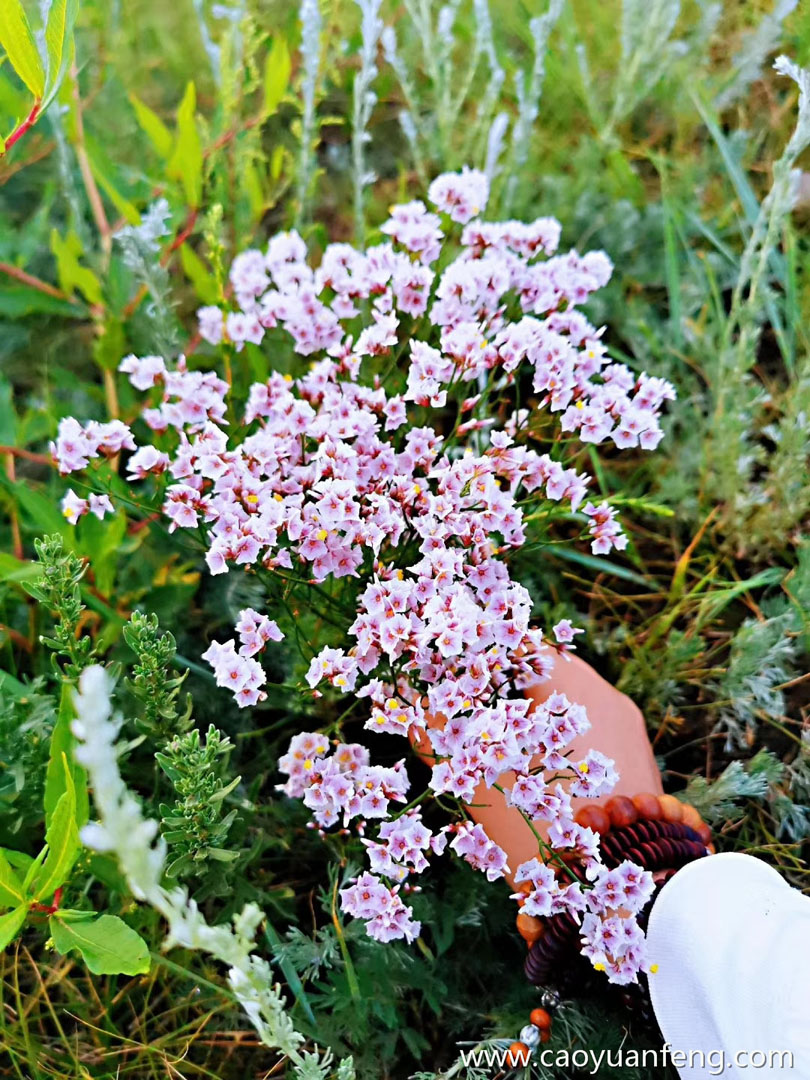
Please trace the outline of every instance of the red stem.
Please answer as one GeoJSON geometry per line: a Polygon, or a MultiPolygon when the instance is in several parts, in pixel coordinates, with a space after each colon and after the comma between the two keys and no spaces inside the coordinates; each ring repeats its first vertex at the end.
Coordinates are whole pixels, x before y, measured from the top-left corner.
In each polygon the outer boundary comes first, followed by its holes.
{"type": "Polygon", "coordinates": [[[5,142],[5,152],[19,140],[26,132],[32,128],[39,116],[40,104],[40,100],[37,98],[28,116],[11,134],[5,142]]]}

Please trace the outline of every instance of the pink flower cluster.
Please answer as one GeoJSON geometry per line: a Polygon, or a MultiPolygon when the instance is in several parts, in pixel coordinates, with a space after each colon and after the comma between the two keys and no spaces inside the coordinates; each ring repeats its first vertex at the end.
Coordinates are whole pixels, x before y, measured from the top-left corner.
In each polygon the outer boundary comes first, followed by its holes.
{"type": "Polygon", "coordinates": [[[567,913],[581,913],[582,952],[616,984],[625,984],[636,981],[638,971],[645,968],[644,936],[633,916],[642,910],[654,891],[653,875],[627,860],[610,870],[599,863],[597,835],[588,829],[575,826],[567,846],[557,842],[556,847],[574,849],[587,870],[588,887],[576,880],[564,883],[550,866],[535,857],[517,868],[515,881],[529,883],[531,891],[515,893],[515,897],[523,901],[522,912],[528,915],[544,917],[567,913]]]}
{"type": "MultiPolygon", "coordinates": [[[[555,254],[561,231],[556,221],[482,223],[488,192],[484,174],[468,170],[437,178],[429,191],[436,213],[417,201],[394,207],[381,232],[390,239],[363,252],[345,244],[329,244],[315,268],[298,233],[278,233],[264,251],[247,251],[235,258],[230,275],[237,310],[200,310],[200,335],[212,345],[260,345],[267,331],[286,332],[294,356],[309,358],[296,378],[277,373],[251,386],[238,426],[228,435],[228,385],[212,371],[191,370],[183,359],[172,369],[157,357],[126,357],[120,368],[151,398],[142,418],[164,441],[137,449],[127,426],[63,422],[53,451],[63,473],[85,468],[93,457],[129,449],[128,476],[157,484],[171,529],[203,529],[211,574],[244,566],[298,585],[342,578],[356,599],[345,647],[326,646],[312,658],[306,681],[368,699],[367,729],[420,738],[433,755],[430,788],[437,797],[471,801],[478,785],[492,786],[509,769],[518,774],[507,797],[527,817],[548,820],[552,845],[578,853],[596,875],[600,867],[597,837],[574,823],[570,797],[601,795],[616,781],[612,764],[595,752],[572,764],[567,747],[589,725],[583,709],[557,694],[533,711],[522,691],[551,671],[555,655],[572,648],[577,629],[564,619],[553,628],[553,643],[531,621],[531,596],[510,574],[506,557],[527,540],[527,504],[580,522],[595,554],[627,546],[612,506],[586,501],[589,479],[569,464],[581,442],[653,449],[661,438],[660,409],[674,395],[670,385],[610,362],[600,333],[577,308],[612,272],[602,252],[555,254]],[[522,381],[534,389],[533,409],[518,409],[499,429],[490,402],[522,381]],[[534,418],[543,411],[559,417],[553,454],[532,448],[534,418]],[[453,256],[444,232],[464,226],[453,256]]],[[[432,835],[413,807],[392,817],[392,805],[406,801],[409,784],[403,761],[391,769],[372,766],[365,748],[306,733],[296,736],[281,761],[287,795],[303,798],[321,827],[382,819],[376,838],[365,841],[372,870],[342,891],[344,910],[368,921],[369,934],[384,939],[420,932],[399,889],[447,846],[493,880],[507,872],[506,857],[479,826],[463,820],[432,835]]],[[[236,639],[212,644],[204,656],[243,708],[264,699],[261,649],[282,635],[273,621],[250,609],[241,613],[236,639]]],[[[605,920],[614,918],[601,899],[584,904],[581,884],[546,884],[533,903],[605,920]]],[[[619,956],[600,946],[602,931],[582,922],[593,956],[619,956]]],[[[633,950],[622,967],[601,960],[611,976],[621,980],[642,954],[633,950]]],[[[607,895],[597,876],[593,897],[607,895]]]]}

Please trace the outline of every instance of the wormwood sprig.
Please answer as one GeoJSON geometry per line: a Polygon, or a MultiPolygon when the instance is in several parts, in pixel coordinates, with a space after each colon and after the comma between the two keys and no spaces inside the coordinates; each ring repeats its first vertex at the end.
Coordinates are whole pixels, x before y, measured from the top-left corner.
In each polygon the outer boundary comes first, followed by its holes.
{"type": "Polygon", "coordinates": [[[230,863],[238,858],[238,852],[226,848],[228,833],[239,811],[233,809],[223,816],[224,801],[238,785],[241,778],[237,777],[227,783],[221,778],[222,762],[233,749],[232,742],[211,724],[203,741],[197,729],[178,735],[155,758],[173,785],[178,797],[173,806],[161,803],[162,832],[174,858],[167,866],[167,877],[180,878],[200,874],[210,860],[220,863],[230,863]]]}
{"type": "Polygon", "coordinates": [[[355,231],[358,242],[363,242],[365,233],[364,189],[375,180],[374,173],[367,170],[365,162],[365,148],[372,138],[367,129],[377,97],[371,86],[377,74],[376,55],[383,27],[383,23],[379,16],[381,0],[356,0],[362,14],[361,35],[360,68],[355,77],[353,92],[353,119],[352,144],[354,195],[355,231]]]}
{"type": "Polygon", "coordinates": [[[191,697],[187,694],[182,710],[178,711],[178,699],[188,672],[178,675],[172,673],[171,667],[176,651],[175,637],[169,632],[160,632],[157,616],[134,612],[123,632],[124,639],[135,654],[136,660],[132,668],[133,677],[127,679],[127,684],[142,706],[144,711],[135,720],[139,729],[148,734],[169,737],[187,731],[191,724],[191,697]]]}
{"type": "Polygon", "coordinates": [[[42,577],[25,585],[26,590],[47,608],[56,621],[51,636],[42,635],[40,641],[54,651],[53,662],[60,674],[69,679],[74,679],[94,660],[95,651],[91,637],[80,636],[80,623],[85,608],[81,599],[80,584],[88,565],[70,552],[65,552],[62,537],[55,534],[35,540],[35,548],[42,570],[42,577]]]}
{"type": "Polygon", "coordinates": [[[160,249],[160,239],[168,235],[171,213],[167,199],[161,198],[156,201],[143,216],[141,224],[136,226],[129,225],[122,228],[113,236],[120,247],[124,263],[129,268],[138,284],[146,288],[150,299],[146,310],[150,318],[158,352],[167,358],[177,353],[177,335],[169,295],[170,290],[168,273],[157,256],[160,249]]]}
{"type": "Polygon", "coordinates": [[[316,97],[320,71],[320,59],[322,19],[318,0],[302,0],[299,15],[302,27],[302,36],[300,50],[302,66],[302,81],[301,85],[302,107],[297,193],[298,199],[296,222],[300,225],[307,220],[314,170],[314,142],[316,131],[316,97]]]}
{"type": "Polygon", "coordinates": [[[355,1074],[351,1059],[344,1059],[334,1069],[331,1051],[304,1050],[305,1037],[295,1029],[268,963],[254,951],[256,932],[264,917],[257,905],[249,904],[227,924],[211,926],[183,888],[167,889],[160,883],[165,870],[167,846],[164,838],[157,838],[158,823],[144,817],[138,800],[129,792],[119,772],[116,742],[123,721],[112,713],[113,679],[97,664],[84,671],[75,698],[76,716],[72,729],[78,742],[76,758],[88,771],[100,820],[83,828],[80,836],[86,845],[113,854],[135,897],[150,904],[168,923],[167,947],[177,945],[209,954],[228,968],[228,983],[265,1045],[288,1056],[296,1080],[354,1080],[355,1074]]]}

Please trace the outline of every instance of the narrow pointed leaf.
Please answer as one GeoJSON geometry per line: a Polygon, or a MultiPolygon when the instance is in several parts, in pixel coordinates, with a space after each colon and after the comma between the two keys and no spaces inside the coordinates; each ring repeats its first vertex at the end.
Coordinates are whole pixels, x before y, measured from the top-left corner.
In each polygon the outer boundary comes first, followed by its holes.
{"type": "Polygon", "coordinates": [[[275,112],[288,87],[291,70],[291,60],[288,46],[286,41],[281,35],[276,35],[266,59],[264,74],[264,113],[268,116],[275,112]]]}
{"type": "Polygon", "coordinates": [[[72,689],[69,684],[63,684],[58,717],[51,736],[50,756],[47,768],[44,801],[46,816],[46,823],[50,825],[56,806],[63,793],[67,790],[66,775],[63,763],[63,755],[66,757],[75,795],[75,818],[79,828],[87,822],[89,815],[89,803],[85,770],[75,760],[73,755],[75,740],[71,730],[71,723],[74,717],[74,710],[72,698],[72,689]]]}
{"type": "Polygon", "coordinates": [[[17,908],[0,917],[0,950],[5,949],[8,945],[16,936],[25,921],[28,910],[28,905],[24,904],[17,908]]]}
{"type": "Polygon", "coordinates": [[[0,852],[0,907],[16,907],[22,903],[24,896],[21,881],[2,852],[0,852]]]}
{"type": "Polygon", "coordinates": [[[0,44],[7,54],[11,64],[20,78],[37,100],[42,99],[45,87],[45,74],[21,0],[0,0],[0,44]]]}
{"type": "Polygon", "coordinates": [[[191,207],[199,207],[201,199],[202,187],[203,149],[195,119],[196,103],[196,92],[194,82],[189,82],[177,112],[177,136],[173,153],[168,166],[169,175],[181,181],[188,202],[191,207]]]}
{"type": "Polygon", "coordinates": [[[78,0],[53,0],[49,12],[45,35],[48,56],[47,89],[42,105],[43,110],[54,99],[65,76],[73,52],[73,32],[78,11],[78,0]]]}
{"type": "Polygon", "coordinates": [[[168,159],[171,153],[173,145],[173,138],[169,129],[155,112],[139,99],[135,94],[130,94],[130,101],[135,111],[137,121],[140,127],[149,138],[160,157],[168,159]]]}
{"type": "Polygon", "coordinates": [[[53,895],[56,889],[64,883],[73,867],[80,848],[79,836],[76,821],[76,804],[75,791],[66,756],[62,755],[66,789],[57,802],[47,830],[45,839],[48,847],[48,853],[44,863],[33,884],[33,895],[35,900],[42,900],[53,895]]]}

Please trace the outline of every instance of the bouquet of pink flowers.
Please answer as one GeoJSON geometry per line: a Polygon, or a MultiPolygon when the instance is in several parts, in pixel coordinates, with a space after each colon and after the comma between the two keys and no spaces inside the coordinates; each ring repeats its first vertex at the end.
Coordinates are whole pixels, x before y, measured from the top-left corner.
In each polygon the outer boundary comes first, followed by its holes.
{"type": "MultiPolygon", "coordinates": [[[[547,842],[538,835],[538,856],[516,869],[515,880],[531,883],[523,912],[540,916],[569,911],[580,921],[583,951],[616,982],[631,982],[645,966],[643,938],[634,917],[652,893],[651,875],[628,862],[610,871],[600,861],[598,834],[573,822],[571,797],[604,795],[616,780],[611,762],[595,751],[574,762],[565,748],[589,726],[584,709],[557,693],[533,710],[522,691],[545,676],[579,631],[565,618],[548,632],[531,625],[531,596],[509,573],[509,553],[550,533],[557,521],[576,522],[596,555],[628,544],[609,502],[588,499],[589,476],[571,466],[582,442],[654,449],[662,437],[659,410],[674,394],[671,384],[610,361],[600,333],[576,307],[609,280],[612,264],[603,252],[556,254],[561,226],[549,217],[527,223],[481,221],[489,189],[482,172],[467,170],[435,179],[428,194],[435,211],[416,201],[394,207],[382,231],[388,239],[362,252],[347,244],[330,244],[314,267],[297,232],[276,234],[266,250],[240,253],[230,270],[234,310],[206,307],[198,313],[201,338],[230,352],[287,334],[301,373],[254,383],[241,407],[220,375],[156,357],[126,357],[120,368],[148,398],[141,415],[154,437],[138,447],[127,424],[63,421],[52,452],[64,474],[129,451],[128,479],[153,482],[170,527],[201,533],[211,574],[247,567],[269,584],[302,589],[340,637],[309,656],[308,684],[318,696],[326,685],[368,701],[367,729],[431,740],[432,772],[428,789],[410,801],[405,762],[387,768],[371,763],[368,747],[308,731],[296,735],[278,765],[288,778],[283,791],[306,802],[320,828],[354,827],[365,843],[370,867],[341,893],[343,908],[380,940],[418,935],[420,927],[404,898],[432,858],[450,848],[493,881],[506,871],[506,855],[463,809],[480,783],[492,786],[508,770],[518,775],[507,797],[528,819],[549,822],[547,842]],[[455,809],[449,824],[432,833],[421,817],[428,796],[455,809]],[[585,880],[565,874],[569,854],[586,866],[585,880]],[[344,580],[340,603],[323,583],[344,580]],[[373,839],[364,834],[371,820],[381,822],[373,839]]],[[[269,613],[245,609],[230,640],[213,644],[203,656],[242,708],[264,699],[265,674],[258,656],[283,633],[269,613]]],[[[62,507],[72,523],[88,511],[101,516],[113,508],[109,489],[82,497],[69,490],[62,507]]],[[[98,462],[96,488],[103,487],[105,464],[98,462]]]]}

